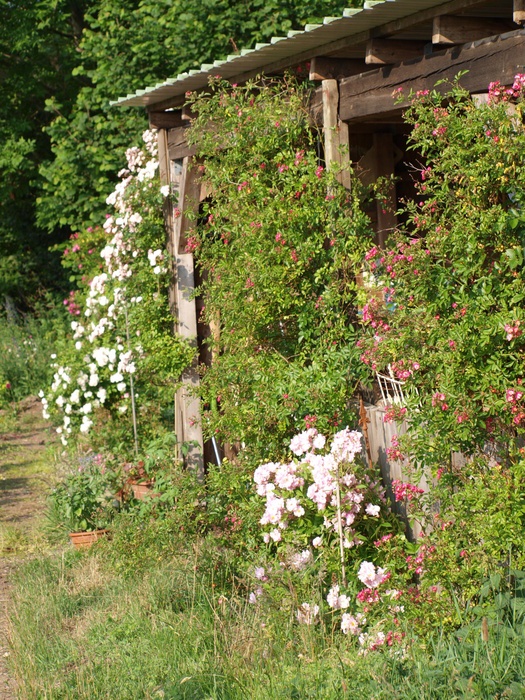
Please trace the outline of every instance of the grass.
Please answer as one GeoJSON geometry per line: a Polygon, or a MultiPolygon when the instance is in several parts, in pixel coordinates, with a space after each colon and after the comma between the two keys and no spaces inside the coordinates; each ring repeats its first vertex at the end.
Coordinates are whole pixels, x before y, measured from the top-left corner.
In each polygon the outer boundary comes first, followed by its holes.
{"type": "Polygon", "coordinates": [[[11,622],[12,660],[22,699],[95,699],[246,700],[320,698],[324,700],[361,699],[431,700],[525,698],[525,638],[503,624],[492,629],[489,642],[483,642],[477,630],[461,641],[455,636],[438,635],[425,644],[413,639],[402,656],[379,652],[360,657],[355,641],[324,625],[298,626],[291,611],[269,600],[250,606],[244,588],[234,579],[228,552],[213,547],[209,540],[159,558],[154,546],[147,566],[133,570],[133,553],[120,550],[118,541],[105,543],[84,554],[72,551],[31,561],[19,570],[15,578],[11,622]],[[127,566],[115,567],[115,558],[128,558],[127,566]]]}

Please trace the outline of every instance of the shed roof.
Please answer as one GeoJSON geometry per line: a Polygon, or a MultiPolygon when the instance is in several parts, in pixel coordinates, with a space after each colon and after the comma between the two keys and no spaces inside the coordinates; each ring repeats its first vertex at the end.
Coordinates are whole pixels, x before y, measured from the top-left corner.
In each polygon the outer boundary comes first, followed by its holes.
{"type": "MultiPolygon", "coordinates": [[[[306,25],[303,30],[290,30],[286,36],[274,37],[267,43],[256,44],[255,48],[245,49],[224,59],[201,65],[198,69],[185,72],[158,84],[120,98],[111,104],[121,106],[138,106],[149,107],[167,100],[182,104],[186,92],[205,88],[211,76],[219,75],[226,79],[236,78],[239,82],[258,73],[284,69],[309,58],[329,46],[343,40],[349,44],[366,40],[367,34],[373,30],[406,17],[419,14],[424,21],[424,11],[441,6],[446,11],[454,6],[466,7],[479,5],[481,0],[464,0],[460,2],[445,2],[441,0],[366,0],[362,9],[346,9],[340,17],[325,17],[322,24],[306,25]]],[[[495,14],[505,4],[505,0],[492,3],[495,14]]]]}

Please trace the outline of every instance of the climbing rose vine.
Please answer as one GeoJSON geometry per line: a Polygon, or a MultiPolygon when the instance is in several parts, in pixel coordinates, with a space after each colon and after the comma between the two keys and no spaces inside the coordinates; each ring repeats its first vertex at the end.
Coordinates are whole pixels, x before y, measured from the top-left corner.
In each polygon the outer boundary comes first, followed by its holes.
{"type": "MultiPolygon", "coordinates": [[[[159,399],[164,385],[171,392],[183,368],[191,359],[192,350],[172,335],[173,322],[168,305],[170,262],[165,246],[165,234],[162,217],[162,204],[168,193],[162,193],[158,179],[157,141],[155,131],[146,131],[143,136],[144,148],[133,147],[127,150],[127,167],[119,173],[120,180],[106,203],[113,208],[113,213],[107,215],[99,240],[103,245],[97,252],[92,249],[93,230],[75,236],[74,245],[63,252],[67,255],[66,266],[73,267],[72,260],[82,260],[86,253],[98,255],[100,263],[93,276],[80,275],[78,289],[70,294],[66,306],[72,316],[70,345],[54,364],[55,372],[50,391],[41,393],[44,415],[60,422],[56,429],[64,445],[77,432],[88,434],[97,421],[96,415],[104,409],[114,415],[130,414],[131,386],[133,380],[139,409],[153,398],[159,399]]],[[[76,266],[82,271],[84,262],[76,266]]]]}

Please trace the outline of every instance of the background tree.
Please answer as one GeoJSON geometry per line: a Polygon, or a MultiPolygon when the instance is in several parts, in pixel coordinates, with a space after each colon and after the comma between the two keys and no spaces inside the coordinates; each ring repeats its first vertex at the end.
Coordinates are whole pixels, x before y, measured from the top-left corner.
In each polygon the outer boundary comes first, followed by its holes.
{"type": "Polygon", "coordinates": [[[65,235],[59,224],[50,227],[51,238],[35,224],[35,201],[41,188],[39,166],[51,157],[49,138],[42,130],[54,120],[47,101],[53,98],[56,109],[68,119],[82,79],[72,74],[80,58],[78,48],[84,24],[84,13],[89,0],[60,0],[56,2],[24,0],[20,2],[1,2],[0,8],[0,296],[8,295],[24,298],[41,285],[49,286],[59,271],[58,257],[48,253],[49,246],[65,235]]]}
{"type": "Polygon", "coordinates": [[[106,199],[113,187],[127,146],[138,141],[147,121],[142,110],[109,108],[110,101],[137,88],[150,85],[206,61],[217,58],[327,15],[341,12],[348,3],[340,0],[272,2],[250,0],[240,3],[229,0],[101,0],[25,0],[15,3],[4,2],[0,7],[0,75],[0,203],[2,214],[0,225],[0,293],[24,298],[41,286],[55,286],[60,279],[56,259],[48,252],[49,245],[66,239],[74,231],[103,221],[106,199]]]}

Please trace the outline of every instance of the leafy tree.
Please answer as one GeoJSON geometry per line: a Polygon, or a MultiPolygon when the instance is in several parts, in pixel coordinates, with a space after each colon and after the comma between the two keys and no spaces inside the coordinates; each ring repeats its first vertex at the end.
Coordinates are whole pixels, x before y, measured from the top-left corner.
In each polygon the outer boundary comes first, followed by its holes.
{"type": "Polygon", "coordinates": [[[61,280],[57,259],[48,252],[49,245],[64,240],[71,232],[103,221],[106,196],[111,192],[126,148],[133,142],[138,143],[147,119],[141,110],[109,108],[111,99],[236,50],[330,14],[340,13],[348,3],[331,0],[281,3],[249,0],[239,4],[230,0],[67,0],[21,0],[15,3],[2,0],[0,11],[0,213],[0,294],[26,297],[40,285],[55,285],[61,280]]]}
{"type": "Polygon", "coordinates": [[[44,194],[39,200],[38,223],[50,230],[57,226],[79,227],[83,225],[100,223],[105,209],[104,200],[111,190],[125,150],[133,140],[137,143],[147,121],[140,110],[111,108],[108,103],[120,95],[157,82],[206,61],[235,52],[240,48],[285,32],[292,27],[320,19],[325,14],[340,12],[349,3],[331,0],[281,3],[275,1],[253,0],[240,3],[229,0],[164,0],[158,3],[147,0],[100,0],[90,9],[80,45],[81,62],[74,72],[88,82],[78,93],[75,107],[70,115],[58,115],[46,131],[52,141],[53,159],[42,167],[44,194]]]}
{"type": "Polygon", "coordinates": [[[59,270],[58,258],[48,253],[49,244],[61,239],[63,232],[55,226],[51,239],[35,226],[35,200],[40,188],[38,170],[41,163],[50,157],[49,140],[41,130],[52,121],[53,117],[45,102],[54,96],[56,107],[67,117],[82,79],[72,76],[72,72],[79,59],[78,46],[83,27],[83,17],[87,0],[60,0],[56,2],[24,0],[16,3],[4,2],[0,5],[0,248],[0,295],[25,296],[34,290],[37,284],[49,285],[59,270]]]}

